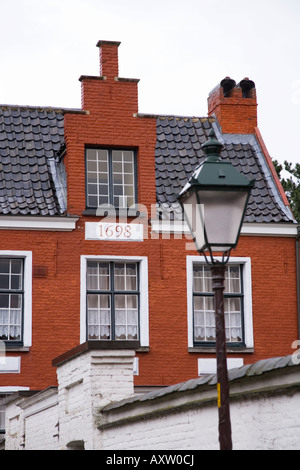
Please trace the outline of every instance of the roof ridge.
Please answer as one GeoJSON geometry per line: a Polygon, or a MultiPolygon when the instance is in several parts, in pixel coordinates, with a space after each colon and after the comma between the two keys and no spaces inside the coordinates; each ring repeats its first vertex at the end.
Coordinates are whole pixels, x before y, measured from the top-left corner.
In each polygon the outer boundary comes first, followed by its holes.
{"type": "Polygon", "coordinates": [[[185,115],[167,114],[154,114],[148,113],[150,114],[144,113],[138,113],[137,112],[136,117],[152,118],[159,119],[172,119],[181,120],[179,119],[188,120],[192,120],[203,121],[201,122],[207,121],[212,123],[216,121],[215,117],[209,116],[189,116],[185,115]]]}
{"type": "Polygon", "coordinates": [[[67,112],[72,113],[82,113],[86,114],[87,112],[79,108],[68,108],[64,107],[46,106],[23,105],[11,104],[0,104],[0,108],[4,110],[13,109],[31,110],[46,111],[55,111],[55,112],[63,114],[67,112]]]}

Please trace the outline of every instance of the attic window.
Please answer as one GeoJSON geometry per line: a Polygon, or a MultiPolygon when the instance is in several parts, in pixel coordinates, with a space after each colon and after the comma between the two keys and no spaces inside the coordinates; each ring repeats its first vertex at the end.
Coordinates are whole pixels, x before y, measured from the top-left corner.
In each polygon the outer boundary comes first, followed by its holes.
{"type": "Polygon", "coordinates": [[[101,206],[112,206],[116,208],[128,208],[136,204],[137,200],[136,163],[136,156],[134,150],[114,149],[87,148],[86,153],[86,180],[87,208],[98,208],[101,206]]]}

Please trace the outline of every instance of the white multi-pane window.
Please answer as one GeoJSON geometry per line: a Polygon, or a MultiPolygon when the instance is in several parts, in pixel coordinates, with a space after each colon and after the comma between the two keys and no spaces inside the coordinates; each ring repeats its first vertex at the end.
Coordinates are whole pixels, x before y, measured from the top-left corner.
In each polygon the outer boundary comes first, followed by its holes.
{"type": "Polygon", "coordinates": [[[24,292],[23,287],[24,283],[23,280],[24,276],[23,271],[24,260],[15,258],[0,258],[0,340],[10,342],[22,342],[23,304],[24,292]]]}
{"type": "Polygon", "coordinates": [[[101,206],[111,205],[117,208],[127,208],[136,204],[136,171],[135,152],[131,150],[121,150],[103,149],[87,148],[86,153],[87,203],[87,208],[97,208],[101,206]]]}
{"type": "Polygon", "coordinates": [[[87,276],[86,280],[87,294],[87,340],[139,340],[139,282],[138,263],[132,262],[120,262],[98,261],[91,260],[87,262],[87,276]]]}
{"type": "MultiPolygon", "coordinates": [[[[194,344],[208,344],[216,341],[215,317],[214,302],[214,295],[212,287],[212,276],[210,268],[206,265],[194,263],[193,266],[193,304],[194,344]]],[[[243,290],[242,269],[240,265],[229,265],[226,266],[225,275],[224,304],[226,342],[236,344],[244,344],[243,311],[243,299],[244,297],[243,290]]]]}

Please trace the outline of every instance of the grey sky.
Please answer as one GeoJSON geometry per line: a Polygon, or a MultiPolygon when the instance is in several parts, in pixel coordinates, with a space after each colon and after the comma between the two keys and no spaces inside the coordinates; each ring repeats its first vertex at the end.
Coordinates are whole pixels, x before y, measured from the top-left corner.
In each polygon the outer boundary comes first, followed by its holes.
{"type": "Polygon", "coordinates": [[[254,0],[250,2],[215,0],[151,0],[0,0],[1,10],[0,47],[0,103],[43,106],[80,107],[80,84],[78,79],[81,74],[99,75],[98,50],[95,46],[99,39],[121,41],[119,52],[119,73],[122,77],[139,78],[139,112],[196,116],[207,116],[207,98],[209,91],[227,75],[237,82],[247,76],[256,83],[258,102],[258,125],[271,156],[279,160],[300,161],[300,150],[294,151],[299,132],[300,92],[300,64],[299,57],[300,35],[300,0],[254,0]]]}

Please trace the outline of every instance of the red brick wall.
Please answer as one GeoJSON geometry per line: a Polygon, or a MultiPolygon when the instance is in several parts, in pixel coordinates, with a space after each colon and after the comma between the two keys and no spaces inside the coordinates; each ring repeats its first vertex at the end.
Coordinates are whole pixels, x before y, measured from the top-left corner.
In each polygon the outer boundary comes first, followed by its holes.
{"type": "MultiPolygon", "coordinates": [[[[85,114],[70,113],[65,116],[65,129],[67,152],[65,159],[68,183],[68,213],[80,216],[75,231],[68,232],[0,231],[1,250],[33,250],[33,266],[48,266],[46,278],[33,278],[32,316],[33,324],[33,342],[29,352],[15,352],[9,354],[21,356],[21,374],[0,374],[0,386],[28,386],[33,389],[42,389],[56,384],[56,372],[51,360],[78,345],[80,341],[80,255],[100,255],[147,256],[149,265],[150,352],[139,352],[141,374],[134,379],[138,385],[166,385],[197,377],[197,357],[216,357],[212,354],[188,353],[187,315],[186,256],[198,253],[185,250],[186,239],[165,239],[151,236],[149,223],[151,206],[155,204],[155,169],[154,152],[156,141],[156,123],[154,118],[137,117],[137,81],[114,80],[113,74],[116,70],[115,63],[113,73],[106,69],[107,79],[103,80],[89,77],[82,77],[82,95],[85,114]],[[145,223],[149,231],[143,242],[107,242],[85,240],[85,221],[100,221],[101,217],[81,216],[85,208],[85,145],[133,147],[137,149],[138,167],[138,201],[147,208],[145,223]]],[[[247,363],[271,356],[292,354],[291,345],[297,337],[295,240],[291,238],[250,237],[242,236],[238,248],[233,255],[251,257],[252,267],[253,318],[254,326],[254,354],[238,354],[247,363]]]]}
{"type": "MultiPolygon", "coordinates": [[[[33,342],[30,352],[18,352],[9,354],[21,356],[21,374],[0,374],[0,386],[29,386],[34,389],[40,389],[56,383],[55,369],[51,364],[54,358],[79,344],[80,310],[80,255],[107,255],[148,256],[149,274],[150,352],[138,353],[140,360],[140,375],[135,378],[136,384],[144,385],[155,384],[170,384],[197,376],[197,357],[215,357],[214,354],[197,354],[188,352],[187,327],[186,255],[197,254],[190,251],[185,251],[186,240],[149,239],[141,243],[84,241],[84,220],[80,220],[76,231],[69,233],[0,231],[2,250],[11,249],[11,239],[15,250],[33,249],[33,265],[48,266],[47,278],[33,278],[33,342]]],[[[234,255],[251,257],[252,271],[253,316],[255,345],[253,354],[238,354],[247,363],[268,357],[292,354],[291,344],[297,338],[295,240],[288,238],[247,237],[242,236],[234,255]]],[[[227,357],[238,357],[234,353],[227,357]]]]}

